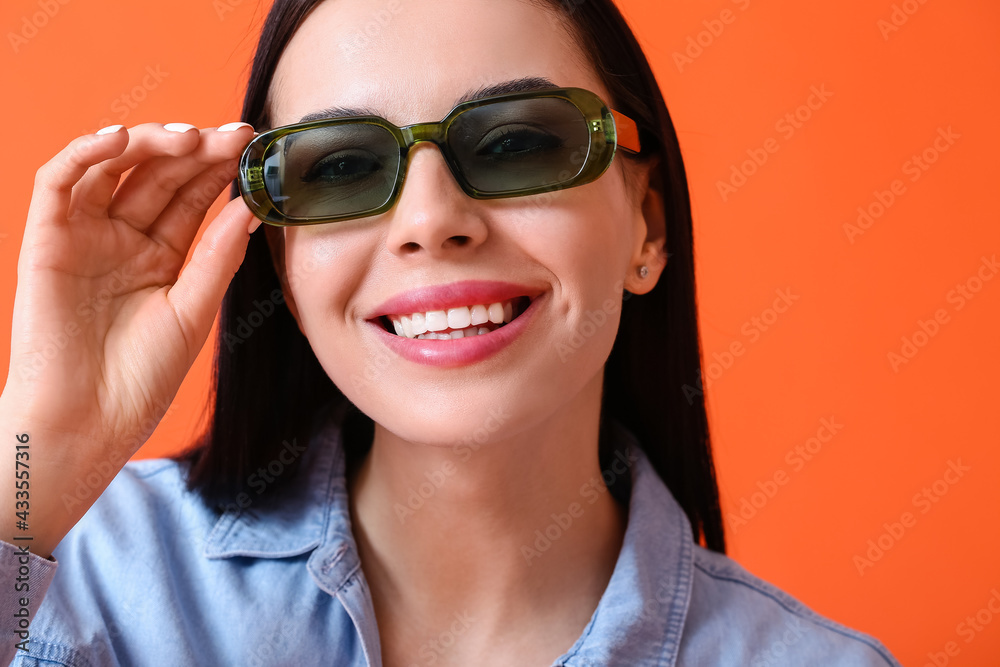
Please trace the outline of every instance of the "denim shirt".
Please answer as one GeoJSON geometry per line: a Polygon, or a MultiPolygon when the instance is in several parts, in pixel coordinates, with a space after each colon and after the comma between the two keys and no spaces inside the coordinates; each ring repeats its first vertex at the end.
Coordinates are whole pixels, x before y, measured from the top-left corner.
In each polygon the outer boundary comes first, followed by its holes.
{"type": "MultiPolygon", "coordinates": [[[[380,642],[371,598],[352,533],[338,418],[328,411],[305,452],[291,443],[285,461],[301,455],[300,478],[281,491],[280,502],[265,509],[252,505],[218,514],[184,489],[185,465],[164,458],[129,462],[48,559],[27,555],[31,589],[28,651],[15,649],[19,597],[11,584],[20,566],[16,546],[0,541],[1,664],[94,667],[110,665],[181,666],[335,665],[381,667],[380,642]]],[[[565,667],[707,665],[751,667],[822,665],[861,667],[899,664],[879,641],[818,615],[787,594],[747,572],[733,560],[694,544],[688,519],[628,431],[615,424],[616,434],[630,443],[631,483],[627,529],[613,575],[589,622],[574,645],[553,664],[565,667]]],[[[472,621],[459,611],[450,626],[423,644],[409,662],[414,667],[436,664],[472,621]]]]}

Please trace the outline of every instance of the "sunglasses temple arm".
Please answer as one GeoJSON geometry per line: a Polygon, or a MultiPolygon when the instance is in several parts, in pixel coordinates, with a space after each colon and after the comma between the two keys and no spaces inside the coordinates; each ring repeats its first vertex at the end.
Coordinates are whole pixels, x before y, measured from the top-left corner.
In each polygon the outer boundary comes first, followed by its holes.
{"type": "Polygon", "coordinates": [[[616,134],[616,141],[619,146],[631,152],[636,153],[640,153],[640,143],[638,129],[636,123],[630,118],[612,109],[611,113],[614,118],[616,134]]]}

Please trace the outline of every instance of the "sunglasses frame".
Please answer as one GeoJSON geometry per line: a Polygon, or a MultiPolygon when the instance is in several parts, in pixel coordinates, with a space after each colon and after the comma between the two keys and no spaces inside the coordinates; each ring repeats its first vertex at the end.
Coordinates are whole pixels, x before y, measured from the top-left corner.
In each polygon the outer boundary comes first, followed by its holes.
{"type": "Polygon", "coordinates": [[[418,142],[425,141],[437,145],[455,179],[466,194],[475,199],[495,199],[540,194],[587,184],[597,179],[611,166],[617,147],[634,154],[640,152],[639,130],[632,119],[608,107],[599,96],[584,88],[555,88],[485,97],[456,105],[441,121],[420,123],[399,127],[378,116],[356,116],[325,119],[283,126],[260,133],[246,147],[240,159],[237,178],[239,190],[244,200],[256,217],[269,224],[277,226],[293,226],[328,223],[374,216],[390,210],[398,200],[406,177],[409,150],[418,142]],[[568,101],[581,112],[589,127],[590,143],[586,158],[578,172],[557,183],[502,192],[483,192],[471,186],[457,168],[457,162],[447,143],[447,134],[454,120],[467,111],[495,103],[556,97],[568,101]],[[274,142],[288,135],[343,124],[369,124],[382,127],[392,134],[400,149],[398,169],[392,191],[383,205],[363,211],[335,216],[290,217],[280,212],[269,195],[264,182],[263,159],[274,142]]]}

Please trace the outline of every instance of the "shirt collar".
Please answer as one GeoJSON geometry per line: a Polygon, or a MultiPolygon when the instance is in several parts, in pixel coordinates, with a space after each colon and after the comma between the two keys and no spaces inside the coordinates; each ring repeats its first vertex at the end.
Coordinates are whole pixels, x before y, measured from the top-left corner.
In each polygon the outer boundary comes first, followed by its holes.
{"type": "Polygon", "coordinates": [[[587,667],[598,665],[639,667],[675,664],[691,595],[694,543],[689,520],[642,450],[633,434],[618,422],[612,422],[613,437],[624,443],[631,465],[632,480],[628,521],[621,551],[610,581],[590,622],[577,642],[557,663],[569,667],[587,667]]]}
{"type": "MultiPolygon", "coordinates": [[[[578,641],[556,664],[577,667],[596,665],[628,665],[634,667],[675,664],[691,594],[694,545],[689,521],[629,430],[613,421],[612,436],[625,441],[632,482],[627,527],[618,561],[597,609],[578,641]]],[[[275,504],[259,508],[252,505],[222,514],[206,541],[204,555],[212,559],[240,556],[279,558],[295,556],[317,549],[308,566],[321,587],[333,595],[361,568],[355,541],[351,531],[340,424],[347,406],[321,409],[299,469],[306,476],[303,484],[287,485],[275,504]]]]}
{"type": "MultiPolygon", "coordinates": [[[[265,506],[257,507],[253,493],[248,493],[249,501],[242,508],[236,503],[217,520],[205,543],[204,555],[211,559],[245,556],[268,558],[292,557],[305,553],[323,544],[345,538],[353,545],[350,524],[345,476],[344,450],[341,444],[339,423],[347,406],[336,407],[329,404],[317,412],[308,445],[302,453],[297,474],[303,477],[301,483],[284,485],[279,496],[265,506]]],[[[286,443],[284,450],[297,455],[297,443],[286,443]]]]}

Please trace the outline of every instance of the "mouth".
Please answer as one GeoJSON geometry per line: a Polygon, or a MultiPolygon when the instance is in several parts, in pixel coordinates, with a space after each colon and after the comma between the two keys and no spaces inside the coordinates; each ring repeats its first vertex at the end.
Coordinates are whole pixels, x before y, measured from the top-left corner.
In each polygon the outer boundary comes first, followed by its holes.
{"type": "Polygon", "coordinates": [[[449,340],[486,335],[504,327],[525,312],[532,302],[531,296],[520,296],[502,301],[453,307],[443,310],[386,315],[379,317],[378,321],[388,333],[409,339],[430,340],[449,340]]]}

